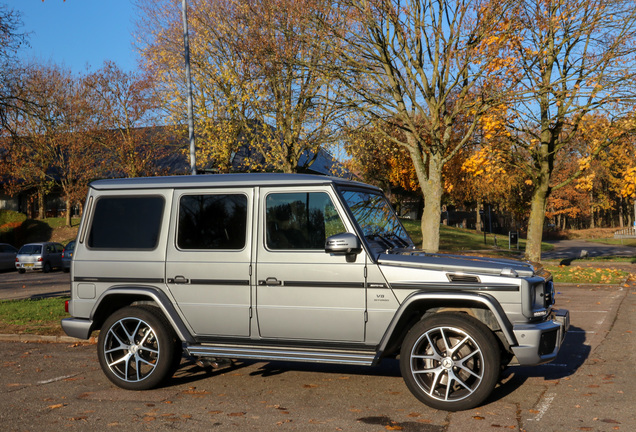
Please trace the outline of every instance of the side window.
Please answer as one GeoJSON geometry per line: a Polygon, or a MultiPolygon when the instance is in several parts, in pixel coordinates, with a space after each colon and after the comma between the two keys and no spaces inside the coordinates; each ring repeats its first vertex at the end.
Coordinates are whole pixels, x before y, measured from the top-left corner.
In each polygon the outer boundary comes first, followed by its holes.
{"type": "Polygon", "coordinates": [[[313,193],[273,193],[268,195],[266,199],[266,246],[272,250],[288,250],[293,249],[316,250],[324,250],[326,237],[346,231],[342,222],[328,194],[320,192],[313,193]]]}
{"type": "Polygon", "coordinates": [[[159,196],[132,196],[128,197],[102,197],[96,201],[93,219],[88,236],[88,247],[98,249],[131,250],[151,250],[156,248],[159,236],[164,208],[164,198],[159,196]]]}
{"type": "Polygon", "coordinates": [[[247,213],[247,196],[240,194],[219,194],[215,195],[186,195],[181,197],[179,204],[179,213],[177,241],[178,248],[185,250],[191,249],[200,250],[239,250],[244,248],[246,243],[247,213]]]}

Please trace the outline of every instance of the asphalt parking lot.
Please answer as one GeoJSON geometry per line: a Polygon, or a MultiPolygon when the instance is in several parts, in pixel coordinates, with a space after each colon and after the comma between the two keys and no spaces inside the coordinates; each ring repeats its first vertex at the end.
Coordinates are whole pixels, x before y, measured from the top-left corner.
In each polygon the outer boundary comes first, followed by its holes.
{"type": "Polygon", "coordinates": [[[455,413],[434,410],[418,402],[409,392],[401,379],[396,361],[386,361],[378,368],[274,362],[237,362],[232,366],[216,370],[205,370],[186,359],[173,379],[164,388],[143,392],[130,392],[114,387],[100,371],[94,345],[73,343],[44,343],[0,342],[2,365],[0,369],[0,422],[5,430],[104,430],[124,427],[136,430],[252,430],[380,431],[384,430],[473,432],[485,430],[550,431],[636,431],[635,394],[636,375],[632,372],[636,353],[633,333],[636,322],[636,285],[609,286],[558,286],[557,306],[570,309],[572,326],[559,357],[551,364],[529,368],[511,368],[504,372],[500,383],[486,404],[476,409],[455,413]]]}
{"type": "Polygon", "coordinates": [[[70,274],[59,270],[48,273],[44,273],[40,271],[36,271],[20,274],[16,271],[0,272],[0,300],[6,300],[30,298],[70,296],[70,274]]]}

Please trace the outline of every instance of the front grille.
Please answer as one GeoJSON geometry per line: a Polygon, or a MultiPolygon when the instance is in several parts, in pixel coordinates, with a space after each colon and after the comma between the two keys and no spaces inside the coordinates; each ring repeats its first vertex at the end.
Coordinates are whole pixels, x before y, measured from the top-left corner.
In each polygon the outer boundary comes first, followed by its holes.
{"type": "Polygon", "coordinates": [[[557,329],[546,332],[541,335],[539,347],[539,355],[541,356],[545,355],[550,354],[555,350],[558,333],[558,329],[557,329]]]}

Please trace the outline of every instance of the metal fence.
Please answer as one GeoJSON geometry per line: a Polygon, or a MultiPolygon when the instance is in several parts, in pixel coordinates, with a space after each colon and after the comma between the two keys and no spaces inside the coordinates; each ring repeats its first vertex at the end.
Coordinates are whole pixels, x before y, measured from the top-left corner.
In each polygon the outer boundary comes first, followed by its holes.
{"type": "Polygon", "coordinates": [[[636,228],[626,228],[615,232],[614,234],[614,238],[617,239],[621,239],[621,245],[623,239],[631,239],[636,238],[636,228]]]}

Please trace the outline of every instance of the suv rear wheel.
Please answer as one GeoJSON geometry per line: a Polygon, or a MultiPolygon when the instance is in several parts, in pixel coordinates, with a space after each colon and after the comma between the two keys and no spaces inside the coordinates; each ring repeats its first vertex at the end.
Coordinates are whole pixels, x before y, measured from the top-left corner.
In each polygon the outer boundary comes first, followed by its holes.
{"type": "Polygon", "coordinates": [[[489,396],[497,381],[499,374],[500,356],[497,342],[491,331],[472,316],[449,313],[441,313],[425,319],[414,325],[408,333],[402,345],[400,356],[400,367],[402,375],[408,388],[419,400],[434,408],[450,411],[470,409],[480,404],[489,396]]]}
{"type": "Polygon", "coordinates": [[[104,323],[100,331],[98,343],[98,355],[101,367],[108,378],[115,384],[120,387],[131,390],[146,390],[157,386],[174,372],[178,353],[176,336],[172,328],[162,314],[156,308],[131,306],[123,308],[113,313],[104,323]]]}

